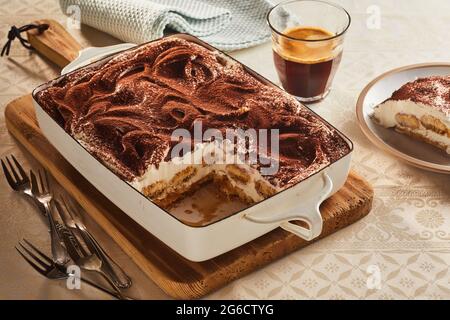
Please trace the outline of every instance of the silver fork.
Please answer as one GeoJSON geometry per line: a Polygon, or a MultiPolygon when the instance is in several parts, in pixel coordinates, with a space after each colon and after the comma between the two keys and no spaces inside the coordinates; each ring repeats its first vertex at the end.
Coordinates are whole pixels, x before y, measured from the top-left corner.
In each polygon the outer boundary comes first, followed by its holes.
{"type": "Polygon", "coordinates": [[[65,265],[69,260],[68,256],[67,251],[64,247],[57,228],[52,214],[51,205],[52,195],[50,191],[48,177],[47,173],[44,169],[44,174],[41,174],[41,170],[38,171],[39,181],[39,186],[34,173],[31,169],[30,171],[31,185],[31,192],[34,197],[42,204],[45,209],[49,224],[50,229],[51,243],[51,248],[53,259],[56,264],[65,265]]]}
{"type": "Polygon", "coordinates": [[[96,240],[92,234],[87,230],[84,224],[72,206],[67,203],[62,195],[55,203],[56,212],[58,213],[66,228],[71,229],[72,232],[78,231],[80,235],[85,243],[90,242],[94,248],[94,253],[103,261],[102,267],[104,267],[105,271],[111,278],[119,288],[125,289],[130,287],[133,284],[130,278],[123,270],[107,253],[96,240]]]}
{"type": "Polygon", "coordinates": [[[72,237],[66,232],[62,234],[63,240],[68,252],[74,263],[84,270],[96,272],[102,276],[114,289],[121,298],[121,299],[125,299],[119,288],[109,276],[105,272],[102,267],[102,261],[95,253],[95,247],[92,242],[89,238],[84,239],[89,252],[86,251],[76,237],[72,237]]]}
{"type": "Polygon", "coordinates": [[[45,215],[46,214],[45,209],[41,203],[32,195],[31,186],[30,180],[28,176],[25,172],[23,168],[14,156],[15,155],[11,155],[12,161],[10,159],[7,155],[5,158],[5,162],[2,158],[1,161],[2,169],[8,183],[13,190],[20,193],[26,195],[30,199],[38,206],[41,213],[45,215]],[[14,162],[16,168],[15,169],[12,163],[13,162],[14,162]],[[6,162],[9,166],[9,169],[6,164],[6,162]]]}
{"type": "MultiPolygon", "coordinates": [[[[18,245],[15,247],[18,252],[30,265],[34,269],[39,273],[45,277],[49,279],[56,280],[60,280],[75,276],[72,274],[67,272],[64,266],[58,265],[54,263],[51,259],[26,239],[23,239],[23,241],[19,241],[18,245]]],[[[120,299],[120,296],[116,292],[112,292],[109,290],[87,279],[80,277],[81,281],[95,288],[116,298],[120,299]]]]}

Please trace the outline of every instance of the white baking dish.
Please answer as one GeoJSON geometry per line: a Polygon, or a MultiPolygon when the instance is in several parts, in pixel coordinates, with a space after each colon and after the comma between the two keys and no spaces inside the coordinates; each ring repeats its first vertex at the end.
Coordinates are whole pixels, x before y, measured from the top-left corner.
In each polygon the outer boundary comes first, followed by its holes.
{"type": "MultiPolygon", "coordinates": [[[[48,115],[34,99],[35,93],[49,84],[44,84],[33,91],[33,101],[40,127],[47,138],[54,146],[83,176],[116,205],[139,224],[185,258],[194,261],[204,261],[236,248],[265,234],[276,228],[280,227],[309,241],[319,236],[322,230],[322,219],[319,209],[321,203],[341,188],[345,182],[349,172],[353,144],[348,138],[341,134],[350,147],[350,152],[332,164],[297,184],[263,201],[219,221],[200,227],[186,225],[166,211],[159,207],[112,172],[89,153],[48,115]],[[305,221],[310,228],[304,228],[291,222],[297,220],[305,221]]],[[[90,48],[82,51],[79,58],[64,69],[62,75],[96,60],[131,47],[131,43],[107,48],[90,48]]],[[[170,37],[180,37],[200,44],[212,50],[217,50],[194,37],[182,33],[170,37]]],[[[247,70],[266,83],[273,84],[247,67],[247,70]]]]}

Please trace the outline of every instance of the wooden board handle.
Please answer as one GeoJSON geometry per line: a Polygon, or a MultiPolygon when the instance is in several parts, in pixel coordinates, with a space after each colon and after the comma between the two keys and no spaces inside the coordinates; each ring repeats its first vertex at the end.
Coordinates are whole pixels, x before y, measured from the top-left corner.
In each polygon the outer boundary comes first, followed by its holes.
{"type": "Polygon", "coordinates": [[[64,28],[61,24],[54,20],[48,19],[43,19],[34,22],[37,24],[48,24],[50,28],[40,33],[36,28],[27,32],[27,38],[33,48],[41,54],[62,68],[78,57],[79,52],[82,47],[64,28]]]}

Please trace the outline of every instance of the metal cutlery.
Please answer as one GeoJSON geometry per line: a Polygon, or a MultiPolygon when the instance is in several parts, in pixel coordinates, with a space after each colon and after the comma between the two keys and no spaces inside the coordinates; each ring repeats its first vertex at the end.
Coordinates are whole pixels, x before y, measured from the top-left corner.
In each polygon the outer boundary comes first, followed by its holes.
{"type": "MultiPolygon", "coordinates": [[[[61,280],[66,279],[73,276],[73,274],[67,273],[65,266],[59,265],[55,263],[46,255],[40,250],[27,240],[23,238],[23,241],[20,241],[16,247],[16,249],[21,256],[39,273],[45,277],[49,279],[56,280],[61,280]]],[[[93,287],[118,299],[123,298],[123,295],[119,295],[115,292],[113,292],[99,285],[92,281],[85,278],[80,277],[81,281],[93,287]]],[[[125,297],[129,300],[131,298],[125,297]]]]}
{"type": "MultiPolygon", "coordinates": [[[[118,298],[124,298],[119,288],[129,288],[132,284],[131,280],[119,266],[112,259],[100,245],[86,228],[74,209],[61,197],[59,201],[55,201],[51,192],[47,171],[38,170],[37,175],[31,170],[29,177],[15,157],[12,155],[1,160],[2,168],[7,181],[11,188],[33,200],[47,219],[50,228],[51,246],[53,260],[44,255],[26,240],[24,242],[45,258],[46,264],[20,242],[19,246],[44,268],[37,271],[49,278],[69,277],[64,267],[71,258],[76,263],[81,262],[80,268],[95,271],[101,274],[115,290],[114,295],[118,298]],[[55,220],[55,214],[59,214],[63,225],[55,220]],[[80,241],[84,242],[85,248],[80,241]]],[[[36,270],[36,266],[23,253],[19,252],[36,270]]]]}
{"type": "MultiPolygon", "coordinates": [[[[8,183],[13,190],[21,194],[25,195],[28,199],[32,200],[34,204],[38,207],[44,218],[46,218],[48,223],[46,210],[42,203],[38,201],[32,193],[31,182],[29,176],[25,172],[23,168],[14,156],[15,155],[10,155],[17,169],[15,169],[10,160],[6,155],[5,160],[1,159],[1,163],[3,171],[8,183]],[[9,167],[5,164],[8,163],[9,167]]],[[[56,222],[56,226],[58,230],[64,228],[63,226],[56,222]]]]}
{"type": "Polygon", "coordinates": [[[88,251],[85,250],[82,245],[78,240],[76,236],[72,236],[67,232],[63,232],[62,236],[64,243],[70,256],[76,265],[77,265],[82,269],[95,272],[99,274],[112,286],[119,296],[123,299],[125,298],[121,292],[120,289],[105,271],[103,267],[103,262],[95,253],[96,249],[94,245],[91,240],[87,237],[83,239],[87,247],[88,251]]]}
{"type": "Polygon", "coordinates": [[[52,193],[51,195],[47,173],[44,169],[44,174],[41,174],[41,170],[38,171],[39,180],[39,184],[33,171],[30,171],[31,185],[31,192],[34,197],[42,204],[45,209],[49,224],[50,230],[51,244],[51,248],[53,259],[56,264],[65,265],[69,260],[69,256],[68,256],[66,248],[64,247],[62,239],[60,239],[60,234],[55,223],[52,212],[51,207],[52,193]]]}
{"type": "Polygon", "coordinates": [[[30,199],[38,206],[41,213],[45,215],[46,213],[45,209],[41,203],[32,195],[31,188],[31,183],[29,178],[24,169],[13,155],[9,156],[11,157],[6,156],[5,159],[1,159],[1,163],[4,174],[8,183],[13,190],[20,193],[26,195],[30,199]],[[12,161],[16,166],[13,166],[12,161]],[[11,162],[10,158],[13,158],[11,162]],[[6,162],[8,165],[7,167],[6,162]]]}
{"type": "Polygon", "coordinates": [[[86,244],[91,242],[94,252],[103,262],[102,266],[104,270],[111,278],[118,287],[124,289],[128,288],[132,285],[132,281],[119,265],[111,258],[101,246],[87,229],[77,213],[71,205],[61,196],[55,203],[56,212],[58,213],[67,229],[70,229],[72,233],[78,232],[86,244]]]}

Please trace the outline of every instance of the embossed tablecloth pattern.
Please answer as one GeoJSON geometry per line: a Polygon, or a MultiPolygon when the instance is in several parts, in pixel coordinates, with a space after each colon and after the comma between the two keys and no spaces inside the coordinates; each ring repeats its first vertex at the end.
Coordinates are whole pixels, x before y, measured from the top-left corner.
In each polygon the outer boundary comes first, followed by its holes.
{"type": "MultiPolygon", "coordinates": [[[[241,279],[214,293],[206,298],[258,298],[283,299],[330,298],[335,299],[380,298],[386,299],[401,298],[450,298],[450,177],[423,171],[406,165],[373,147],[362,135],[357,125],[354,110],[357,97],[362,88],[373,78],[384,71],[407,64],[436,61],[450,61],[450,43],[448,39],[448,22],[450,18],[450,2],[436,0],[416,1],[339,1],[349,10],[353,18],[353,23],[347,37],[344,57],[331,94],[325,101],[312,107],[355,141],[354,169],[373,184],[375,191],[374,207],[370,215],[354,225],[330,237],[297,252],[241,279]],[[367,18],[378,9],[381,13],[380,29],[367,28],[367,18]],[[368,289],[367,284],[376,284],[370,276],[374,269],[380,271],[380,282],[378,288],[368,289]]],[[[40,277],[18,257],[14,249],[15,242],[25,237],[48,249],[48,242],[45,227],[30,204],[9,190],[4,179],[0,179],[0,298],[106,298],[93,290],[84,287],[82,292],[67,290],[63,282],[51,282],[40,277]]],[[[35,54],[31,54],[15,42],[10,58],[0,59],[0,156],[14,153],[27,168],[35,164],[8,134],[4,122],[3,107],[11,100],[29,92],[37,85],[55,76],[59,70],[35,54]]],[[[65,24],[65,20],[56,1],[4,1],[0,2],[0,38],[5,39],[9,26],[25,24],[37,18],[54,18],[65,24]]],[[[163,292],[147,279],[123,252],[94,224],[89,225],[111,253],[132,275],[135,284],[132,294],[142,298],[166,298],[163,292]]],[[[270,45],[263,45],[251,49],[234,52],[233,56],[278,83],[272,61],[270,45]]],[[[91,45],[101,46],[116,43],[116,39],[87,27],[71,31],[84,46],[91,45]]]]}

